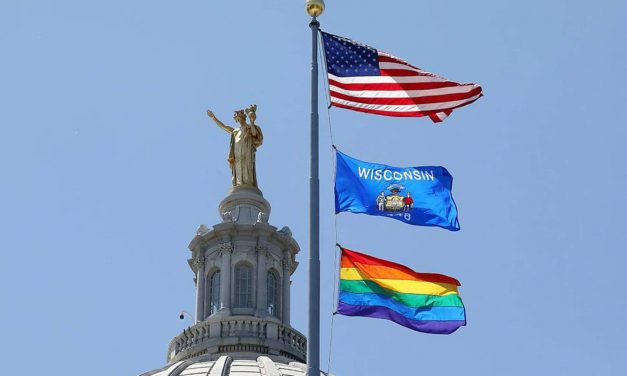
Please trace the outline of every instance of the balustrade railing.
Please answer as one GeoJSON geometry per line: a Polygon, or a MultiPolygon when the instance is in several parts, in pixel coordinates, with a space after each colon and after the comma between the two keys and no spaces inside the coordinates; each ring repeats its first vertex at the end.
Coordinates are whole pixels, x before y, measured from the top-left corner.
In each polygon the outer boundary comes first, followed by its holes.
{"type": "Polygon", "coordinates": [[[215,347],[217,353],[227,348],[231,353],[239,348],[243,351],[247,351],[247,345],[262,345],[271,350],[275,350],[277,354],[287,354],[296,359],[304,361],[306,357],[307,342],[305,336],[288,326],[253,317],[231,317],[216,321],[204,321],[186,329],[179,335],[171,340],[168,351],[168,361],[179,360],[199,352],[201,348],[210,346],[215,347]],[[238,346],[223,346],[228,343],[228,338],[238,338],[238,346]],[[247,339],[251,340],[249,344],[245,343],[247,339]]]}

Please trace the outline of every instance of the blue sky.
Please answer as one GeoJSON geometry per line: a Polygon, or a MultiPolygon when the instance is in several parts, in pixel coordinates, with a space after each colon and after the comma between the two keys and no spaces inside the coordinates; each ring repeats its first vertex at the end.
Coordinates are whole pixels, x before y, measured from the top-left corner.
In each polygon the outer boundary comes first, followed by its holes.
{"type": "MultiPolygon", "coordinates": [[[[403,263],[419,271],[444,273],[460,279],[469,324],[449,337],[420,334],[382,320],[336,316],[334,323],[331,372],[337,375],[417,374],[518,375],[538,374],[623,375],[627,370],[622,358],[627,350],[625,249],[627,196],[625,93],[627,57],[625,2],[543,1],[512,2],[422,1],[328,1],[321,23],[324,30],[363,42],[455,81],[481,83],[486,97],[456,112],[438,127],[426,119],[388,118],[326,108],[321,84],[322,369],[327,369],[336,239],[348,247],[403,263]],[[392,165],[444,165],[452,174],[462,230],[455,233],[436,228],[415,227],[384,218],[345,214],[333,217],[331,127],[335,144],[354,158],[392,165]]],[[[272,205],[271,224],[290,226],[302,249],[292,286],[292,325],[306,333],[306,268],[308,236],[309,28],[302,1],[109,1],[105,2],[4,0],[0,4],[0,226],[2,233],[0,260],[0,324],[4,374],[45,372],[68,375],[132,375],[163,366],[168,342],[189,323],[177,319],[181,309],[194,310],[194,287],[186,248],[198,225],[218,223],[217,206],[231,184],[226,159],[229,138],[204,114],[207,107],[229,122],[233,111],[256,102],[265,140],[257,155],[259,185],[272,205]]]]}

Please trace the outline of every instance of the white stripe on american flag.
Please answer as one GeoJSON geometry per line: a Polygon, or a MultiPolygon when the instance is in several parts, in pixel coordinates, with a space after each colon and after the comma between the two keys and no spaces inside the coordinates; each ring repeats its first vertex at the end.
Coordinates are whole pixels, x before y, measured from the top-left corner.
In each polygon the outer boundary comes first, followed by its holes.
{"type": "Polygon", "coordinates": [[[417,98],[433,96],[437,95],[458,94],[468,93],[477,87],[474,85],[448,87],[435,89],[415,90],[365,90],[361,91],[353,90],[348,90],[340,88],[330,83],[330,91],[363,98],[417,98]]]}
{"type": "Polygon", "coordinates": [[[435,115],[436,116],[441,120],[443,120],[449,116],[447,114],[443,112],[440,112],[435,115]]]}
{"type": "Polygon", "coordinates": [[[479,94],[463,100],[435,103],[431,103],[415,105],[394,105],[372,104],[362,103],[331,97],[331,102],[341,104],[345,106],[353,107],[361,109],[365,109],[398,112],[409,112],[416,111],[425,112],[452,109],[473,101],[479,98],[482,94],[479,94]]]}
{"type": "Polygon", "coordinates": [[[343,77],[336,76],[328,72],[328,78],[343,83],[411,83],[434,82],[445,82],[448,80],[441,78],[437,78],[426,76],[399,76],[395,77],[387,76],[365,76],[343,77]]]}

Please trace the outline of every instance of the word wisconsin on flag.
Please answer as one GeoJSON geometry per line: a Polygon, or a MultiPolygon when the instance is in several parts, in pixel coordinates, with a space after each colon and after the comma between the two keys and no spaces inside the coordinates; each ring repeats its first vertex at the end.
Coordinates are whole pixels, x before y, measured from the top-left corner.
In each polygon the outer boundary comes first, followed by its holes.
{"type": "Polygon", "coordinates": [[[429,116],[433,122],[441,122],[455,109],[472,103],[483,95],[481,86],[472,83],[462,84],[451,81],[416,67],[398,58],[373,48],[343,37],[322,32],[331,101],[333,106],[374,114],[399,117],[414,117],[429,116]]]}
{"type": "Polygon", "coordinates": [[[359,316],[386,319],[416,331],[437,334],[449,334],[466,325],[465,309],[458,292],[459,281],[449,276],[431,273],[418,273],[405,266],[340,247],[341,249],[340,286],[337,313],[349,316],[359,316]]]}
{"type": "Polygon", "coordinates": [[[412,225],[431,226],[436,226],[453,231],[460,230],[457,214],[457,209],[451,193],[452,187],[452,176],[444,167],[434,166],[412,167],[395,167],[361,161],[350,157],[336,150],[335,205],[336,214],[342,212],[362,213],[372,215],[390,217],[412,225]]]}

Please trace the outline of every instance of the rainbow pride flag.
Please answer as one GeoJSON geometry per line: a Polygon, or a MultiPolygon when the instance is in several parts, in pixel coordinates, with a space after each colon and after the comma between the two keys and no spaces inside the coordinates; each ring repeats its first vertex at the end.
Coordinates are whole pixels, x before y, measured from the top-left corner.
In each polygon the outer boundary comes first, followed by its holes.
{"type": "Polygon", "coordinates": [[[459,280],[440,274],[416,272],[402,265],[340,247],[341,251],[340,282],[339,299],[337,313],[349,316],[359,316],[386,319],[419,332],[441,334],[450,334],[466,324],[465,308],[458,293],[459,280]]]}

